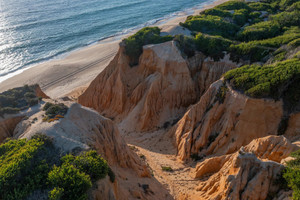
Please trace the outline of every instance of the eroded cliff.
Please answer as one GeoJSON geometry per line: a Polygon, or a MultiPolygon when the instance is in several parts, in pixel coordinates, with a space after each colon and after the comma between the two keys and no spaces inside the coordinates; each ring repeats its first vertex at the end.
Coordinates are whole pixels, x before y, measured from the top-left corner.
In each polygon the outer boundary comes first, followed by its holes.
{"type": "Polygon", "coordinates": [[[129,64],[129,58],[125,54],[122,45],[118,53],[114,59],[104,71],[93,81],[85,92],[79,97],[78,102],[83,105],[93,108],[102,114],[126,125],[124,128],[128,131],[144,131],[155,130],[162,127],[166,127],[177,121],[180,116],[184,113],[188,106],[196,102],[211,83],[218,79],[225,72],[238,66],[226,57],[222,60],[215,62],[198,52],[193,58],[184,59],[175,42],[172,41],[160,44],[144,46],[143,53],[140,57],[139,61],[139,65],[131,67],[129,64]]]}

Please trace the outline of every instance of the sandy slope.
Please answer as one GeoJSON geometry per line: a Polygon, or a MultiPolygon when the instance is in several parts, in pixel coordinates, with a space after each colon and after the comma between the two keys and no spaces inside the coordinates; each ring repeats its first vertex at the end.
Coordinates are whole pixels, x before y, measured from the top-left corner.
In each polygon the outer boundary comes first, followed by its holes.
{"type": "MultiPolygon", "coordinates": [[[[0,92],[4,91],[8,89],[24,85],[25,84],[31,84],[38,83],[49,96],[53,98],[58,98],[70,94],[74,98],[80,94],[89,84],[107,65],[114,56],[118,49],[118,44],[122,38],[110,38],[99,43],[73,52],[67,56],[61,59],[49,61],[28,69],[21,73],[0,83],[0,92]]],[[[161,27],[164,35],[168,33],[173,35],[180,34],[189,34],[189,32],[178,26],[179,22],[184,22],[187,14],[183,13],[175,18],[159,22],[155,25],[161,27]]],[[[206,6],[203,9],[195,10],[194,14],[198,14],[202,10],[213,7],[216,5],[226,1],[227,0],[218,0],[213,3],[206,6]]],[[[127,37],[128,35],[122,36],[127,37]]]]}

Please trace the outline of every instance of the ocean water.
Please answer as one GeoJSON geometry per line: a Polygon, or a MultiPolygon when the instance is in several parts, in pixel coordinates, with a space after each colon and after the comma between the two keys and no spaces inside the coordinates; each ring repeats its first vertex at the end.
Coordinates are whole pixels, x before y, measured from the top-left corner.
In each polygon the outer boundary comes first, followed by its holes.
{"type": "Polygon", "coordinates": [[[134,29],[153,24],[159,20],[172,17],[181,11],[189,12],[191,8],[196,8],[208,2],[210,0],[123,0],[50,0],[0,0],[0,80],[8,76],[14,72],[27,67],[59,56],[76,49],[96,42],[100,40],[111,36],[123,34],[134,29]]]}

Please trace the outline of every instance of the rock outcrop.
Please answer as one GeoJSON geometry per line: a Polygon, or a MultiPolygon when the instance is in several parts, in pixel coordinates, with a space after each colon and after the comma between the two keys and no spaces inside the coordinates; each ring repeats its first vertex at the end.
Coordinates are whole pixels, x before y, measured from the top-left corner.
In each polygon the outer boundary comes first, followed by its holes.
{"type": "MultiPolygon", "coordinates": [[[[114,183],[110,183],[108,179],[98,181],[98,188],[92,194],[95,199],[130,199],[134,198],[151,199],[173,199],[168,193],[155,179],[151,177],[150,173],[147,167],[132,150],[130,150],[120,135],[118,129],[112,121],[102,116],[95,111],[75,103],[67,102],[62,102],[69,107],[67,114],[63,118],[50,123],[43,121],[44,110],[34,114],[27,119],[18,124],[14,133],[14,137],[19,138],[29,138],[38,133],[43,133],[53,138],[54,145],[64,152],[78,152],[83,150],[94,149],[107,160],[109,165],[115,174],[116,178],[114,183]],[[142,186],[147,185],[147,192],[142,186]]],[[[51,102],[53,100],[46,100],[51,102]]]]}
{"type": "Polygon", "coordinates": [[[24,117],[25,116],[13,116],[15,117],[0,118],[0,143],[2,143],[6,138],[11,137],[13,136],[14,130],[17,125],[24,117]]]}
{"type": "MultiPolygon", "coordinates": [[[[196,189],[199,191],[198,195],[191,198],[192,199],[205,199],[214,200],[229,199],[242,200],[244,199],[259,200],[270,198],[270,194],[277,193],[279,189],[279,185],[274,184],[275,181],[278,175],[283,168],[283,165],[270,161],[264,161],[257,158],[254,154],[245,152],[241,149],[240,151],[229,156],[225,155],[222,159],[223,162],[218,163],[220,168],[217,173],[215,173],[206,180],[200,181],[199,185],[196,189]]],[[[203,178],[207,173],[198,173],[196,178],[203,178]]],[[[211,159],[221,159],[217,157],[211,159]]]]}
{"type": "Polygon", "coordinates": [[[187,160],[193,155],[221,155],[233,153],[243,146],[248,144],[254,139],[270,135],[277,135],[277,129],[283,115],[282,101],[276,101],[268,99],[257,99],[248,97],[232,89],[221,80],[219,80],[210,86],[207,92],[201,98],[199,102],[191,107],[177,124],[170,130],[169,134],[174,138],[178,151],[178,155],[181,160],[187,160]]]}
{"type": "Polygon", "coordinates": [[[140,57],[138,66],[129,67],[129,58],[124,52],[124,47],[121,46],[117,55],[101,74],[93,81],[85,92],[78,98],[78,102],[85,106],[93,108],[103,115],[113,119],[117,122],[121,122],[126,125],[126,130],[133,131],[145,131],[154,130],[161,127],[165,127],[176,122],[181,115],[186,111],[187,107],[196,102],[211,83],[220,78],[223,73],[238,66],[226,58],[217,62],[214,62],[200,53],[196,53],[194,57],[188,59],[184,59],[175,42],[167,42],[160,44],[144,46],[143,53],[140,57]]]}
{"type": "MultiPolygon", "coordinates": [[[[279,174],[283,167],[280,163],[283,159],[287,158],[291,152],[298,149],[297,145],[293,145],[283,136],[267,136],[267,137],[256,139],[251,142],[236,153],[219,156],[214,156],[206,159],[198,164],[190,175],[200,181],[196,194],[189,199],[247,199],[256,200],[270,198],[270,195],[277,194],[280,189],[279,185],[275,183],[279,174]]],[[[285,196],[282,193],[281,196],[285,196]]]]}

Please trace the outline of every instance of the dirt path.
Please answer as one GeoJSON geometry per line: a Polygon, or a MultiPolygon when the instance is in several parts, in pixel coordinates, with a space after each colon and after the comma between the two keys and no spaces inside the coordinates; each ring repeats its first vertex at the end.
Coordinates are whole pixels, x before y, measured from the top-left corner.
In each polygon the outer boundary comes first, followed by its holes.
{"type": "MultiPolygon", "coordinates": [[[[170,194],[175,198],[173,199],[178,199],[185,194],[191,194],[195,192],[195,188],[199,182],[199,180],[195,180],[191,175],[191,171],[193,170],[193,163],[189,165],[183,163],[176,158],[176,149],[172,143],[171,138],[167,137],[164,130],[154,132],[150,133],[129,133],[123,132],[123,136],[124,136],[127,143],[133,151],[135,151],[147,164],[152,171],[153,174],[156,179],[169,190],[170,194]],[[165,170],[161,169],[166,166],[165,170]],[[171,171],[165,171],[169,169],[171,171]]],[[[122,133],[122,128],[120,128],[120,129],[122,133]]]]}

